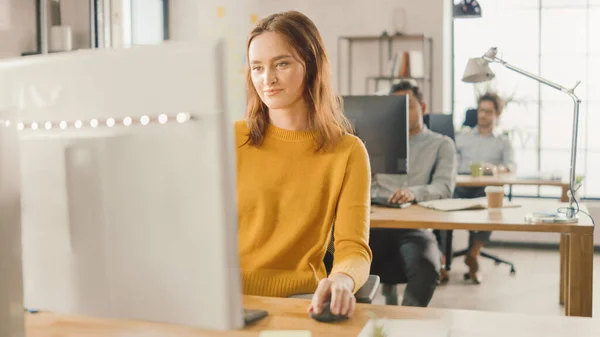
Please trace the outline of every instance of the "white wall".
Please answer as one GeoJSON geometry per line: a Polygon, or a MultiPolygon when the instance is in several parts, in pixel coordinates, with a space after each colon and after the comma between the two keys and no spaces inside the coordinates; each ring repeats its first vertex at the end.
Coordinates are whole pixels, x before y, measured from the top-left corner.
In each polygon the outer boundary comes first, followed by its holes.
{"type": "Polygon", "coordinates": [[[163,38],[163,9],[162,1],[158,0],[133,0],[131,3],[132,16],[131,20],[132,36],[132,40],[133,44],[154,44],[162,42],[163,38]]]}
{"type": "MultiPolygon", "coordinates": [[[[419,1],[399,0],[380,0],[364,1],[330,0],[325,1],[315,0],[296,1],[288,0],[256,0],[246,1],[224,0],[171,0],[170,17],[170,31],[172,39],[181,40],[192,39],[201,36],[220,34],[227,36],[233,52],[230,59],[230,65],[235,68],[230,73],[231,79],[243,86],[243,82],[240,77],[245,51],[245,39],[251,28],[250,15],[257,14],[259,18],[275,12],[293,9],[303,12],[313,20],[321,32],[332,64],[334,83],[337,87],[337,47],[338,37],[344,35],[379,35],[385,30],[392,31],[392,13],[394,8],[401,7],[406,8],[407,18],[404,33],[423,33],[433,38],[434,53],[433,66],[433,104],[429,111],[448,112],[451,106],[450,67],[451,52],[450,45],[450,27],[451,13],[450,2],[446,0],[423,0],[419,1]],[[217,7],[223,7],[225,15],[219,18],[217,7]]],[[[353,93],[358,94],[364,92],[364,80],[366,75],[376,75],[377,67],[373,60],[373,56],[377,49],[373,44],[374,49],[367,47],[357,47],[354,54],[353,93]]],[[[242,114],[244,105],[236,97],[236,105],[242,114]]],[[[236,95],[244,95],[243,90],[236,95]]]]}
{"type": "MultiPolygon", "coordinates": [[[[449,112],[451,107],[450,67],[451,51],[450,39],[451,9],[449,0],[422,0],[418,1],[400,0],[382,0],[360,1],[336,0],[306,0],[302,1],[286,0],[261,0],[258,9],[259,16],[263,16],[276,12],[293,9],[299,10],[311,18],[318,27],[325,42],[334,74],[334,82],[342,93],[346,90],[345,75],[345,67],[342,68],[342,87],[337,83],[338,73],[338,36],[379,35],[384,31],[393,32],[392,12],[397,8],[404,8],[406,13],[406,22],[404,26],[404,34],[424,34],[433,38],[433,91],[425,93],[427,99],[429,94],[433,94],[433,104],[429,111],[442,112],[449,112]]],[[[365,76],[378,75],[377,56],[377,43],[362,44],[355,47],[353,55],[352,94],[365,94],[365,76]]],[[[347,54],[342,50],[342,66],[344,66],[347,54]]],[[[412,48],[414,43],[405,47],[412,48]]]]}
{"type": "Polygon", "coordinates": [[[243,1],[235,0],[170,0],[169,17],[170,40],[192,40],[203,37],[221,36],[227,38],[228,58],[228,80],[231,89],[228,93],[229,108],[231,112],[230,119],[238,119],[243,117],[245,105],[245,96],[243,72],[245,61],[245,39],[251,28],[251,8],[256,4],[257,0],[247,0],[243,1]]]}
{"type": "Polygon", "coordinates": [[[36,39],[35,34],[36,30],[35,17],[35,0],[8,0],[8,5],[3,6],[0,10],[4,11],[7,9],[9,10],[0,14],[3,17],[7,16],[8,20],[0,28],[0,58],[10,58],[20,56],[22,52],[30,51],[34,51],[36,47],[36,39]]]}
{"type": "MultiPolygon", "coordinates": [[[[73,49],[85,49],[90,48],[90,40],[89,33],[90,29],[89,10],[89,0],[61,0],[61,15],[62,25],[70,26],[72,31],[73,45],[73,49]]],[[[48,1],[49,4],[52,1],[48,1]]]]}
{"type": "MultiPolygon", "coordinates": [[[[0,58],[7,58],[18,57],[25,52],[34,52],[36,49],[36,11],[35,0],[3,0],[8,2],[8,25],[7,29],[2,25],[0,25],[0,58]]],[[[73,49],[88,48],[90,44],[89,35],[89,1],[85,0],[61,0],[61,10],[62,24],[70,26],[72,30],[73,44],[73,49]]],[[[0,11],[4,11],[6,7],[0,7],[0,11]]],[[[3,18],[6,12],[0,14],[3,18]]]]}

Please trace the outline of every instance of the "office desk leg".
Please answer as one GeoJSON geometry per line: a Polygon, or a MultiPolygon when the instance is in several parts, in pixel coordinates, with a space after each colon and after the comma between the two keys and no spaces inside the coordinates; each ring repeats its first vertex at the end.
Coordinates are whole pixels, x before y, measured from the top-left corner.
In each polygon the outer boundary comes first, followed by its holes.
{"type": "Polygon", "coordinates": [[[570,238],[568,234],[561,234],[560,239],[560,274],[559,297],[559,301],[560,305],[565,305],[568,294],[568,281],[567,277],[568,273],[568,264],[569,242],[570,238]]]}
{"type": "Polygon", "coordinates": [[[566,298],[566,316],[575,316],[592,317],[592,299],[593,293],[592,289],[593,279],[593,239],[592,235],[571,234],[569,245],[568,264],[568,295],[566,298]]]}

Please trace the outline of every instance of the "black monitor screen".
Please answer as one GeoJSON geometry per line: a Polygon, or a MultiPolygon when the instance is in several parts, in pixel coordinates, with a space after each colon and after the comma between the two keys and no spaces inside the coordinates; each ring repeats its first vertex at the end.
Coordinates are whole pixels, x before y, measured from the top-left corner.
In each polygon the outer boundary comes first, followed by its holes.
{"type": "Polygon", "coordinates": [[[364,142],[369,155],[372,174],[408,174],[408,95],[393,95],[391,96],[343,96],[344,113],[352,124],[358,137],[364,142]]]}

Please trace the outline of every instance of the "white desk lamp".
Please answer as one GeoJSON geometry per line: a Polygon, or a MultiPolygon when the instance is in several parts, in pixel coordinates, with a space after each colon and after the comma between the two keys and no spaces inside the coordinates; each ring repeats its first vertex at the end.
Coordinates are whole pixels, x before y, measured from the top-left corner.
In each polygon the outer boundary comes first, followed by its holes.
{"type": "Polygon", "coordinates": [[[505,67],[532,79],[568,94],[573,99],[574,105],[574,115],[571,148],[571,156],[569,186],[569,206],[563,211],[559,210],[555,211],[527,214],[526,220],[532,222],[574,223],[578,221],[578,217],[579,207],[577,202],[574,198],[576,157],[579,113],[579,105],[581,101],[574,93],[575,88],[580,84],[579,80],[574,87],[570,89],[540,77],[509,64],[505,61],[497,57],[497,47],[492,47],[481,57],[469,59],[462,80],[463,82],[472,83],[484,82],[492,79],[496,76],[489,67],[489,63],[499,63],[505,67]]]}

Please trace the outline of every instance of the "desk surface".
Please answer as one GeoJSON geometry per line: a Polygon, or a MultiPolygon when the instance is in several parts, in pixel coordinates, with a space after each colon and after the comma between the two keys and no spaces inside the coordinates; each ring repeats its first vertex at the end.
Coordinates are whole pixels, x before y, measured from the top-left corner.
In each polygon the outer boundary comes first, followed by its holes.
{"type": "Polygon", "coordinates": [[[569,182],[558,180],[531,179],[519,178],[518,176],[510,174],[501,174],[496,176],[487,176],[473,177],[469,175],[457,175],[456,180],[456,186],[469,187],[497,186],[512,185],[523,185],[546,186],[552,186],[569,187],[569,182]]]}
{"type": "MultiPolygon", "coordinates": [[[[575,224],[531,224],[525,222],[525,215],[530,212],[549,211],[555,211],[560,207],[566,207],[567,203],[560,203],[554,200],[540,199],[519,199],[512,202],[522,206],[514,208],[491,209],[445,212],[425,208],[415,205],[402,209],[372,207],[371,220],[371,228],[422,228],[445,229],[483,230],[498,231],[517,231],[591,234],[593,234],[593,225],[590,219],[583,213],[579,213],[579,222],[575,224]]],[[[580,210],[584,211],[589,213],[585,205],[580,203],[580,210]]]]}
{"type": "Polygon", "coordinates": [[[451,327],[451,337],[528,337],[533,336],[556,337],[572,336],[585,337],[596,337],[600,335],[600,320],[588,318],[545,316],[497,313],[489,312],[389,306],[381,306],[358,304],[355,316],[351,319],[342,323],[332,324],[319,323],[309,318],[306,312],[309,300],[251,297],[244,297],[245,307],[268,310],[270,315],[254,325],[242,330],[227,332],[214,332],[179,326],[135,321],[99,319],[57,315],[45,313],[30,315],[26,318],[27,337],[155,337],[167,337],[258,336],[261,330],[310,330],[313,336],[357,336],[369,319],[369,313],[373,313],[379,318],[408,319],[442,319],[451,327]]]}

